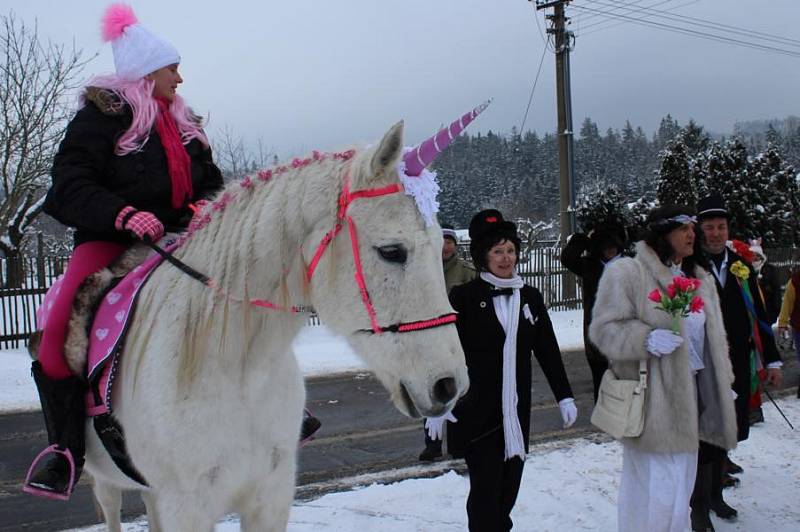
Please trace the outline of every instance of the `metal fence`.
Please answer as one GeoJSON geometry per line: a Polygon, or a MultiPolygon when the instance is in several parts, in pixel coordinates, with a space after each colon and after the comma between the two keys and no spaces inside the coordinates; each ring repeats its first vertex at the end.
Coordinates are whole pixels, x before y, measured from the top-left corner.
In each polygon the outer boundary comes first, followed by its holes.
{"type": "MultiPolygon", "coordinates": [[[[16,288],[0,288],[0,349],[16,348],[26,345],[29,337],[35,330],[36,320],[36,310],[41,303],[46,291],[65,267],[68,257],[40,255],[36,257],[25,257],[15,264],[9,264],[7,259],[0,259],[0,271],[6,272],[15,267],[21,281],[16,288]]],[[[560,264],[561,244],[555,243],[544,246],[537,246],[523,250],[518,267],[519,273],[526,283],[537,288],[543,295],[546,303],[551,310],[562,310],[579,309],[582,305],[582,288],[579,279],[560,264]]],[[[782,283],[787,281],[790,269],[798,264],[796,251],[791,248],[765,250],[770,263],[780,270],[782,283]]],[[[467,245],[459,244],[459,253],[467,259],[469,254],[467,245]]],[[[309,325],[320,325],[320,320],[315,314],[309,318],[309,325]]]]}

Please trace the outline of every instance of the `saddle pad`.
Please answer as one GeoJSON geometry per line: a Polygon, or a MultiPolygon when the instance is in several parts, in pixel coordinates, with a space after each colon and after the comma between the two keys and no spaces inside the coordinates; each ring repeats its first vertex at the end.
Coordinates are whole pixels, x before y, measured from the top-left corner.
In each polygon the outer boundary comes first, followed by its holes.
{"type": "MultiPolygon", "coordinates": [[[[87,373],[91,388],[87,395],[87,414],[92,417],[111,411],[111,390],[122,342],[133,314],[137,298],[141,288],[152,273],[164,259],[153,251],[148,258],[128,274],[104,296],[96,312],[89,334],[89,344],[87,366],[87,373]]],[[[173,252],[179,245],[174,238],[161,240],[162,248],[168,252],[173,252]]]]}

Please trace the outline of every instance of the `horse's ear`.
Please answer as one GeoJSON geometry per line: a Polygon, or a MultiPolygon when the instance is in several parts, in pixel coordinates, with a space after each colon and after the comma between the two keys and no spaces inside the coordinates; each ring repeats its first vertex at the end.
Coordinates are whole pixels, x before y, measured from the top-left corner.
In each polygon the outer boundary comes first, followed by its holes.
{"type": "Polygon", "coordinates": [[[389,170],[393,170],[401,154],[403,138],[404,122],[401,120],[391,127],[382,139],[372,158],[370,163],[371,175],[375,177],[383,175],[389,170]]]}

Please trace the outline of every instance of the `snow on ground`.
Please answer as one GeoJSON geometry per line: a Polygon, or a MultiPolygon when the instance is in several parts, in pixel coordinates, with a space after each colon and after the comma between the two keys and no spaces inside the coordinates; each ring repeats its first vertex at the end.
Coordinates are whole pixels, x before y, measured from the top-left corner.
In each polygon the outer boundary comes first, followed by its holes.
{"type": "MultiPolygon", "coordinates": [[[[616,442],[597,443],[583,439],[542,444],[534,447],[526,462],[521,489],[512,517],[515,523],[514,530],[534,532],[563,531],[616,531],[616,500],[622,460],[620,445],[616,442]]],[[[416,478],[386,485],[374,484],[349,491],[330,494],[308,502],[298,502],[292,507],[288,532],[408,532],[415,531],[460,532],[466,529],[465,501],[468,490],[468,479],[451,471],[441,476],[428,479],[416,478]]],[[[726,501],[739,510],[739,520],[731,524],[711,516],[717,531],[769,532],[795,532],[800,522],[798,495],[800,491],[800,431],[791,431],[772,405],[764,405],[766,422],[752,428],[750,438],[732,453],[732,459],[744,467],[740,486],[725,491],[726,501]]],[[[796,426],[800,426],[800,401],[793,398],[779,400],[780,406],[796,426]]],[[[234,517],[217,525],[216,532],[234,532],[239,530],[239,523],[234,517]]],[[[124,527],[125,532],[143,532],[148,528],[141,519],[124,527]]],[[[86,532],[100,532],[103,526],[80,529],[86,532]]]]}
{"type": "MultiPolygon", "coordinates": [[[[366,371],[366,366],[356,355],[344,339],[333,334],[325,326],[309,326],[302,329],[292,346],[296,354],[303,374],[307,377],[312,377],[354,371],[366,371]]],[[[30,359],[25,348],[0,351],[0,413],[35,410],[39,409],[39,401],[30,372],[30,359]]],[[[583,348],[582,325],[582,310],[553,312],[550,314],[561,348],[565,351],[583,348]]]]}

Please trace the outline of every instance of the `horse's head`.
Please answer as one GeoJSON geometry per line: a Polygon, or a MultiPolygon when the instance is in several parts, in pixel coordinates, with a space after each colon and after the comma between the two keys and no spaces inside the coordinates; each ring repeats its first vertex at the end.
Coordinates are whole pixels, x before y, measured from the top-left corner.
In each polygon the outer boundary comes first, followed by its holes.
{"type": "Polygon", "coordinates": [[[307,263],[314,263],[310,284],[312,302],[326,324],[333,330],[345,336],[356,351],[369,365],[391,394],[393,402],[400,411],[412,417],[441,415],[452,407],[457,399],[467,391],[468,380],[464,357],[454,323],[454,315],[446,294],[441,257],[442,242],[441,229],[435,221],[427,225],[413,198],[404,193],[397,168],[402,151],[403,122],[392,127],[378,144],[358,152],[348,165],[339,202],[337,220],[319,220],[304,245],[307,263]],[[328,246],[318,246],[325,233],[336,234],[328,246]],[[314,249],[320,258],[317,265],[314,260],[314,249]]]}

